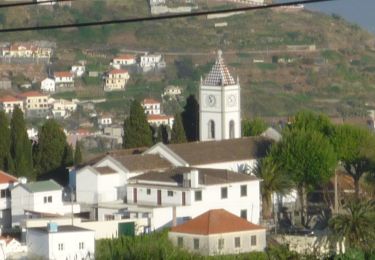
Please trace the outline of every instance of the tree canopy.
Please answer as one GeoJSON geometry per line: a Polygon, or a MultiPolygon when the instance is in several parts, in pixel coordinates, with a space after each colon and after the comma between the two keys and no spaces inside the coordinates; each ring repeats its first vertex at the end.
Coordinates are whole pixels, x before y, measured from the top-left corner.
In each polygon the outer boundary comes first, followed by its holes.
{"type": "Polygon", "coordinates": [[[10,146],[10,136],[9,121],[7,116],[4,111],[1,110],[0,113],[0,170],[6,171],[10,171],[12,167],[11,165],[10,146]]]}
{"type": "Polygon", "coordinates": [[[181,116],[179,113],[176,113],[174,118],[174,122],[171,133],[171,143],[183,143],[187,141],[186,138],[185,132],[183,126],[181,116]]]}
{"type": "Polygon", "coordinates": [[[143,108],[140,103],[136,99],[131,103],[129,116],[124,121],[124,129],[123,144],[123,148],[133,148],[145,146],[152,146],[152,133],[149,125],[143,108]]]}
{"type": "Polygon", "coordinates": [[[184,128],[187,140],[188,141],[190,142],[199,140],[199,105],[194,95],[190,95],[187,99],[186,101],[186,105],[184,106],[184,110],[181,115],[184,128]]]}
{"type": "Polygon", "coordinates": [[[83,159],[82,157],[81,144],[78,140],[76,143],[74,154],[74,165],[77,166],[82,163],[83,159]]]}
{"type": "Polygon", "coordinates": [[[330,120],[327,116],[323,114],[319,114],[311,111],[299,111],[294,117],[289,129],[302,129],[306,131],[315,131],[319,132],[325,136],[327,137],[331,137],[333,135],[334,131],[334,127],[330,120]]]}
{"type": "Polygon", "coordinates": [[[252,120],[243,120],[242,123],[242,135],[245,136],[255,136],[259,135],[265,131],[266,129],[267,131],[267,125],[263,119],[259,118],[255,118],[252,120]]]}

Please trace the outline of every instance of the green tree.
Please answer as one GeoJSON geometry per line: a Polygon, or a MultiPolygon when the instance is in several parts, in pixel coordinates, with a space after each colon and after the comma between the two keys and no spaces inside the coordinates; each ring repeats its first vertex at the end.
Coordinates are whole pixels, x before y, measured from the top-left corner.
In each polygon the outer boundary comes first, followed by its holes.
{"type": "Polygon", "coordinates": [[[67,157],[72,157],[69,155],[68,146],[65,134],[63,130],[59,124],[53,119],[48,119],[42,126],[39,131],[38,136],[38,155],[36,155],[38,158],[38,163],[39,175],[42,175],[59,171],[64,168],[70,159],[67,157]]]}
{"type": "Polygon", "coordinates": [[[333,136],[334,132],[334,127],[330,120],[327,116],[323,114],[319,114],[309,111],[302,111],[297,113],[294,117],[290,126],[290,129],[302,129],[306,131],[317,131],[329,138],[333,136]]]}
{"type": "Polygon", "coordinates": [[[268,156],[258,161],[254,174],[262,180],[261,185],[262,209],[262,214],[264,219],[270,219],[272,214],[272,195],[275,193],[281,194],[285,194],[293,187],[292,183],[287,175],[281,171],[276,163],[271,156],[268,156]]]}
{"type": "Polygon", "coordinates": [[[77,166],[81,164],[83,160],[82,156],[81,147],[81,143],[78,141],[77,140],[75,149],[74,154],[74,165],[77,166]]]}
{"type": "Polygon", "coordinates": [[[185,132],[183,127],[181,115],[178,113],[176,113],[174,118],[174,122],[171,133],[171,143],[184,143],[187,141],[186,138],[185,132]]]}
{"type": "Polygon", "coordinates": [[[123,148],[132,148],[146,146],[152,146],[152,133],[149,125],[143,108],[138,101],[135,100],[131,102],[129,118],[128,116],[124,121],[124,129],[123,144],[123,148]]]}
{"type": "Polygon", "coordinates": [[[34,179],[33,163],[32,154],[32,143],[28,138],[26,126],[23,113],[20,108],[16,107],[13,112],[10,125],[11,132],[10,139],[10,145],[11,143],[10,152],[14,166],[13,173],[19,177],[23,176],[29,179],[34,179]]]}
{"type": "Polygon", "coordinates": [[[340,125],[342,126],[337,126],[333,140],[338,158],[346,171],[354,180],[355,192],[356,197],[359,197],[360,185],[359,183],[361,178],[365,173],[374,174],[375,172],[375,137],[367,129],[363,129],[359,127],[347,125],[340,125]]]}
{"type": "Polygon", "coordinates": [[[340,242],[344,242],[347,248],[352,248],[359,249],[367,251],[372,250],[375,243],[375,225],[374,221],[375,217],[375,201],[366,201],[355,199],[351,199],[353,200],[348,200],[344,207],[345,212],[334,217],[330,220],[329,225],[332,232],[336,241],[340,242]]]}
{"type": "Polygon", "coordinates": [[[290,177],[297,189],[299,197],[301,211],[301,221],[302,225],[306,225],[306,207],[307,209],[306,195],[308,191],[318,184],[322,184],[328,182],[334,171],[337,162],[335,153],[333,147],[327,139],[320,133],[316,131],[307,131],[303,129],[293,129],[288,131],[284,132],[283,139],[271,148],[271,155],[283,173],[290,177]]]}
{"type": "Polygon", "coordinates": [[[10,168],[11,161],[10,163],[11,158],[10,153],[10,136],[9,121],[5,112],[1,110],[0,113],[0,170],[9,171],[11,167],[10,168]]]}
{"type": "Polygon", "coordinates": [[[64,152],[62,164],[62,168],[70,167],[74,165],[74,158],[73,147],[71,145],[67,144],[65,147],[64,152]]]}
{"type": "Polygon", "coordinates": [[[265,123],[263,119],[259,118],[255,118],[252,120],[242,120],[242,135],[245,136],[255,136],[259,135],[264,132],[267,128],[267,124],[265,123]]]}
{"type": "Polygon", "coordinates": [[[188,141],[190,142],[199,140],[199,105],[194,95],[190,95],[187,99],[186,101],[186,105],[184,106],[184,110],[181,115],[184,128],[187,140],[188,141]]]}

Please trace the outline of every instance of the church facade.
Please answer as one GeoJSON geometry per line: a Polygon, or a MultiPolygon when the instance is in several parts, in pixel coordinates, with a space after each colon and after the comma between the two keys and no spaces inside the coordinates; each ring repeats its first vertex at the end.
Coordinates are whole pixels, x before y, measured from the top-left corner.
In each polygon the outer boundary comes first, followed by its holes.
{"type": "Polygon", "coordinates": [[[241,138],[241,116],[240,89],[239,80],[234,80],[224,62],[221,51],[219,49],[217,56],[216,61],[210,72],[204,80],[202,80],[199,89],[199,100],[200,108],[199,115],[200,125],[199,129],[200,141],[219,140],[238,138],[241,138]]]}

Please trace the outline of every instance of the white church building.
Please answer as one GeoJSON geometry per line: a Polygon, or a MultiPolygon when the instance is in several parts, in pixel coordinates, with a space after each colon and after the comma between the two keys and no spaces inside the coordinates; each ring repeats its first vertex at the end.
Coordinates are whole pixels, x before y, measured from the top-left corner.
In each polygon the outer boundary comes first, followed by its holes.
{"type": "Polygon", "coordinates": [[[200,141],[217,140],[232,139],[241,137],[241,116],[240,93],[240,89],[239,80],[235,81],[230,74],[228,69],[224,63],[222,56],[222,51],[219,50],[218,52],[216,61],[212,69],[205,79],[201,81],[199,89],[199,100],[200,106],[199,121],[200,127],[199,131],[200,137],[200,141]]]}

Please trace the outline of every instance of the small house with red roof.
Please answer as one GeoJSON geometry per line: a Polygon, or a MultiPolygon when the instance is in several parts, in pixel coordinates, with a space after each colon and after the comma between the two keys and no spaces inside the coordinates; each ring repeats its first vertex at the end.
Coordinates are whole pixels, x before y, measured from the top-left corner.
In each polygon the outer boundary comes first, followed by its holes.
{"type": "Polygon", "coordinates": [[[135,65],[136,63],[136,57],[135,55],[127,54],[122,54],[117,56],[113,59],[113,60],[111,64],[115,69],[119,69],[123,66],[128,66],[135,65]]]}
{"type": "Polygon", "coordinates": [[[55,83],[57,88],[73,88],[74,86],[74,76],[73,72],[69,71],[62,71],[58,72],[54,72],[54,77],[55,83]]]}
{"type": "Polygon", "coordinates": [[[237,254],[255,251],[263,251],[266,246],[266,229],[263,227],[252,223],[223,209],[214,209],[206,212],[182,224],[171,228],[168,236],[174,245],[181,247],[190,251],[205,255],[237,254]]]}
{"type": "Polygon", "coordinates": [[[171,128],[173,127],[174,119],[174,117],[173,116],[158,114],[151,114],[147,115],[147,120],[150,125],[153,125],[158,127],[161,125],[167,125],[171,128]]]}
{"type": "Polygon", "coordinates": [[[104,79],[104,91],[112,91],[125,90],[125,87],[127,83],[130,78],[129,74],[127,70],[119,69],[115,69],[110,71],[106,74],[106,75],[104,79]]]}
{"type": "Polygon", "coordinates": [[[0,170],[0,215],[1,213],[0,222],[0,228],[1,230],[12,227],[11,226],[11,202],[10,189],[11,189],[16,185],[18,181],[17,178],[5,172],[0,170]]]}
{"type": "Polygon", "coordinates": [[[160,115],[161,113],[161,105],[160,101],[156,100],[152,98],[146,98],[142,101],[141,105],[142,105],[144,109],[146,114],[149,115],[160,115]]]}
{"type": "Polygon", "coordinates": [[[18,106],[22,111],[24,111],[23,100],[12,96],[5,96],[0,98],[0,109],[4,111],[8,114],[12,114],[13,110],[18,106]]]}

